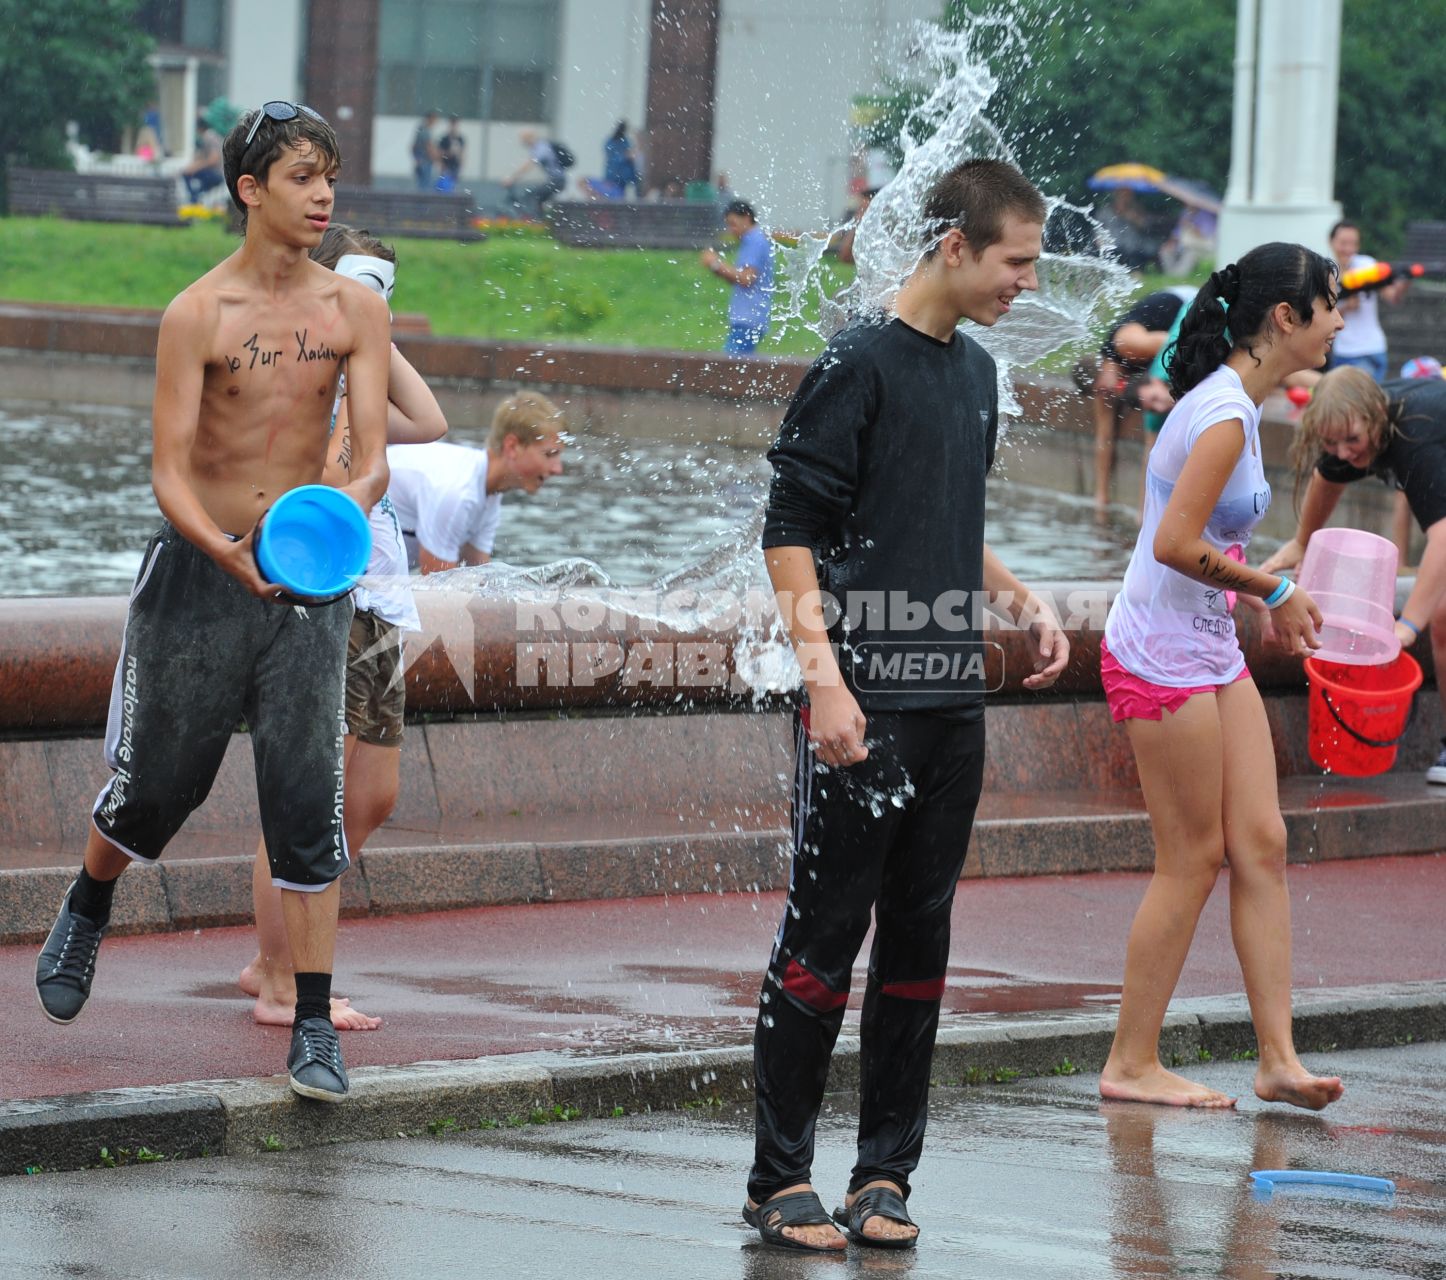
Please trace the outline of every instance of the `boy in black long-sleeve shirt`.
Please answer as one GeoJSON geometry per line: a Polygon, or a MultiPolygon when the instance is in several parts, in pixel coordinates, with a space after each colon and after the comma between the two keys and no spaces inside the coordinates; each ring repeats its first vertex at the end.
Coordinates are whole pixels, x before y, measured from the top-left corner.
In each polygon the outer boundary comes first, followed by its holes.
{"type": "Polygon", "coordinates": [[[960,165],[938,180],[922,210],[931,247],[898,293],[893,317],[857,323],[838,335],[811,368],[790,405],[770,459],[776,469],[762,538],[770,577],[804,674],[806,697],[797,714],[793,868],[788,904],[761,994],[755,1042],[757,1101],[756,1151],[744,1217],[775,1246],[827,1250],[846,1245],[809,1185],[815,1122],[857,955],[874,909],[877,917],[862,1016],[859,1153],[844,1206],[833,1215],[860,1244],[909,1248],[918,1234],[905,1206],[925,1127],[930,1062],[947,967],[950,910],[982,784],[984,757],[982,642],[976,631],[984,598],[1030,626],[1039,650],[1027,688],[1051,685],[1068,660],[1068,645],[1052,615],[991,553],[983,541],[985,475],[993,461],[998,409],[995,362],[956,328],[963,317],[992,326],[1022,291],[1033,288],[1046,208],[1038,192],[1012,165],[979,159],[960,165]],[[828,627],[818,607],[820,588],[841,610],[828,627]]]}

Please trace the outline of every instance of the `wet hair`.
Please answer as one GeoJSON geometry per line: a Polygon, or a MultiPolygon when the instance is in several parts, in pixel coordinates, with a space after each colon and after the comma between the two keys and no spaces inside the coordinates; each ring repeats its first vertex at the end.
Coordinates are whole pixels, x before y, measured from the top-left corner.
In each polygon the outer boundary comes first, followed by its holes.
{"type": "Polygon", "coordinates": [[[752,221],[756,221],[756,214],[752,205],[746,201],[737,199],[728,203],[724,211],[725,215],[731,214],[745,217],[752,221]]]}
{"type": "Polygon", "coordinates": [[[1404,397],[1392,402],[1382,387],[1364,370],[1350,366],[1340,366],[1327,373],[1314,388],[1291,443],[1289,457],[1295,472],[1294,500],[1298,511],[1304,487],[1323,451],[1322,437],[1326,431],[1358,421],[1364,425],[1375,453],[1380,451],[1401,429],[1406,407],[1404,397]]]}
{"type": "Polygon", "coordinates": [[[358,254],[378,258],[396,265],[397,258],[394,249],[365,229],[352,227],[346,224],[332,223],[327,228],[320,243],[308,253],[312,260],[333,271],[342,257],[348,254],[358,254]]]}
{"type": "Polygon", "coordinates": [[[239,195],[238,185],[240,176],[251,175],[265,186],[271,168],[286,149],[308,144],[318,153],[330,173],[334,173],[341,168],[341,154],[338,139],[330,124],[321,115],[303,106],[292,120],[280,121],[268,118],[262,121],[248,149],[245,140],[259,109],[244,113],[227,135],[222,148],[225,180],[234,205],[241,212],[243,225],[249,211],[239,195]]]}
{"type": "Polygon", "coordinates": [[[611,141],[624,141],[627,135],[628,129],[626,121],[619,121],[611,135],[611,141]]]}
{"type": "Polygon", "coordinates": [[[1271,242],[1251,250],[1237,262],[1213,273],[1199,290],[1182,323],[1172,354],[1167,359],[1167,372],[1171,393],[1177,401],[1221,366],[1234,350],[1243,350],[1259,363],[1254,347],[1267,336],[1273,310],[1278,303],[1287,302],[1303,325],[1311,323],[1315,300],[1323,297],[1333,309],[1338,271],[1334,262],[1297,244],[1271,242]]]}
{"type": "Polygon", "coordinates": [[[562,429],[565,424],[564,414],[553,402],[543,395],[532,392],[518,392],[504,399],[495,411],[487,439],[488,450],[499,450],[508,435],[515,436],[521,446],[531,445],[562,429]]]}
{"type": "Polygon", "coordinates": [[[1343,229],[1356,230],[1359,234],[1359,226],[1355,223],[1346,219],[1337,222],[1331,227],[1327,238],[1327,242],[1333,241],[1337,233],[1343,229]]]}
{"type": "Polygon", "coordinates": [[[928,237],[934,242],[926,252],[926,258],[937,252],[939,238],[950,229],[959,229],[964,235],[976,260],[989,247],[1002,238],[1006,218],[1013,215],[1025,221],[1043,224],[1046,220],[1047,210],[1044,198],[1035,186],[1014,166],[1002,160],[978,158],[960,163],[940,177],[925,198],[922,210],[928,237]]]}

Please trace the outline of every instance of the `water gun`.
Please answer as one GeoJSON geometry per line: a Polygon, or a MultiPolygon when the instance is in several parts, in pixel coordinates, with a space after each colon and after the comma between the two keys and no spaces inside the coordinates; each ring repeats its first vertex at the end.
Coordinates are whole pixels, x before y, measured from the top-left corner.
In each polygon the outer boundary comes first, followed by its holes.
{"type": "Polygon", "coordinates": [[[1377,290],[1398,280],[1410,278],[1419,278],[1427,274],[1427,268],[1420,263],[1404,264],[1393,264],[1385,262],[1378,262],[1349,270],[1341,274],[1339,296],[1343,297],[1377,290]]]}

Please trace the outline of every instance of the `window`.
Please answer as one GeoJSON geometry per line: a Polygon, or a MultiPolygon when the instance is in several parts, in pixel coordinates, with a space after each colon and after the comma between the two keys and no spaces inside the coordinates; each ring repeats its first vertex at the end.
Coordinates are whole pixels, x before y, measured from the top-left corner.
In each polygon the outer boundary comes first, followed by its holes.
{"type": "Polygon", "coordinates": [[[381,0],[380,10],[377,107],[379,114],[417,116],[429,110],[471,118],[502,121],[547,121],[558,39],[558,0],[381,0]]]}
{"type": "Polygon", "coordinates": [[[192,50],[222,53],[225,18],[225,0],[143,0],[136,16],[137,25],[152,36],[163,46],[177,46],[192,50]]]}

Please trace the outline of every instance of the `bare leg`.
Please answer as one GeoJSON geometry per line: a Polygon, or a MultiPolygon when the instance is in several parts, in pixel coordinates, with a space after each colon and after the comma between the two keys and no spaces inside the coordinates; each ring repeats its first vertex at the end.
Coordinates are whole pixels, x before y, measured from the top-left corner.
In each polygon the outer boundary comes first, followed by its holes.
{"type": "Polygon", "coordinates": [[[1399,564],[1403,570],[1411,563],[1409,558],[1412,520],[1410,509],[1405,494],[1399,491],[1394,494],[1392,514],[1392,527],[1391,538],[1398,550],[1399,564]]]}
{"type": "Polygon", "coordinates": [[[132,860],[104,838],[92,824],[89,828],[83,862],[86,870],[94,880],[107,881],[115,879],[131,865],[132,860]]]}
{"type": "Polygon", "coordinates": [[[1223,863],[1221,731],[1215,696],[1201,693],[1189,699],[1175,714],[1165,713],[1161,721],[1131,720],[1127,722],[1156,845],[1155,871],[1133,922],[1128,944],[1119,1018],[1113,1044],[1101,1077],[1100,1093],[1107,1098],[1182,1106],[1229,1107],[1234,1099],[1167,1071],[1159,1061],[1158,1042],[1163,1021],[1202,911],[1223,863]]]}
{"type": "Polygon", "coordinates": [[[1093,390],[1092,405],[1095,433],[1094,474],[1094,507],[1097,515],[1102,515],[1109,505],[1111,477],[1114,465],[1115,441],[1118,425],[1118,384],[1123,372],[1120,365],[1112,360],[1101,360],[1093,390]]]}
{"type": "MultiPolygon", "coordinates": [[[[1429,634],[1436,671],[1446,672],[1446,597],[1443,597],[1431,617],[1429,634]]],[[[1443,712],[1443,720],[1446,720],[1446,679],[1438,677],[1437,684],[1443,712]]]]}
{"type": "Polygon", "coordinates": [[[1300,1062],[1292,1040],[1291,925],[1286,870],[1286,830],[1279,808],[1272,742],[1265,709],[1253,681],[1242,681],[1221,690],[1217,696],[1223,739],[1232,745],[1224,760],[1224,832],[1230,867],[1231,927],[1259,1045],[1259,1067],[1254,1088],[1259,1097],[1319,1111],[1344,1093],[1339,1077],[1314,1077],[1300,1062]]]}
{"type": "MultiPolygon", "coordinates": [[[[284,891],[273,885],[264,842],[259,843],[253,869],[253,901],[258,937],[258,955],[240,974],[239,984],[244,992],[256,997],[253,1013],[254,1021],[266,1025],[292,1026],[296,999],[295,966],[283,904],[284,891]]],[[[332,997],[331,1006],[332,1023],[340,1030],[373,1030],[381,1025],[381,1020],[351,1008],[349,999],[332,997]]],[[[354,784],[353,769],[358,745],[354,737],[345,738],[346,796],[344,815],[349,849],[354,854],[360,851],[361,841],[353,843],[349,822],[354,784]]]]}

